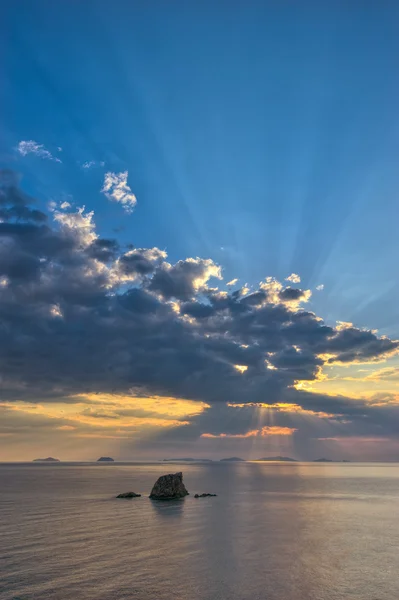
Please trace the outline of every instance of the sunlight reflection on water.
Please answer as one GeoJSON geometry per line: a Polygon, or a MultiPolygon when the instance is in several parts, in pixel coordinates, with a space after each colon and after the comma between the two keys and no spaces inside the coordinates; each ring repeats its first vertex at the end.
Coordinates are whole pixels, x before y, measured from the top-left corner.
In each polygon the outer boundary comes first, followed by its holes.
{"type": "Polygon", "coordinates": [[[62,463],[58,465],[0,465],[0,599],[105,600],[135,598],[222,600],[349,600],[392,600],[399,597],[399,585],[397,549],[399,544],[399,467],[395,465],[222,463],[178,465],[151,464],[75,465],[62,463]],[[153,502],[146,497],[159,474],[180,470],[184,471],[184,480],[191,495],[183,500],[172,502],[153,502]],[[132,489],[144,496],[132,500],[115,500],[115,494],[132,489]],[[216,498],[194,499],[192,494],[204,491],[218,493],[216,498]]]}

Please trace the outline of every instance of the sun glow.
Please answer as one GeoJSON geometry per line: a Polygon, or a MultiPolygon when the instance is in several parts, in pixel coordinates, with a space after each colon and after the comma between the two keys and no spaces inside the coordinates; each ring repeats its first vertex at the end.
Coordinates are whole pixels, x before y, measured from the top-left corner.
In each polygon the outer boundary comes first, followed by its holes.
{"type": "Polygon", "coordinates": [[[248,366],[244,365],[241,365],[235,364],[234,367],[238,372],[243,373],[247,371],[248,370],[248,366]]]}
{"type": "Polygon", "coordinates": [[[274,436],[290,436],[294,434],[297,430],[296,428],[273,426],[265,426],[260,429],[252,430],[242,434],[233,434],[223,433],[217,434],[205,433],[201,434],[202,438],[218,439],[219,438],[234,438],[238,439],[259,437],[274,436]]]}
{"type": "Polygon", "coordinates": [[[104,431],[112,431],[116,438],[121,434],[150,431],[158,429],[177,427],[188,425],[192,417],[197,416],[209,407],[206,403],[168,397],[143,397],[106,394],[84,394],[68,397],[59,401],[38,404],[21,402],[5,403],[0,404],[5,409],[11,414],[18,415],[19,420],[32,424],[46,422],[48,427],[52,427],[58,431],[72,434],[84,434],[96,431],[101,436],[104,431]]]}

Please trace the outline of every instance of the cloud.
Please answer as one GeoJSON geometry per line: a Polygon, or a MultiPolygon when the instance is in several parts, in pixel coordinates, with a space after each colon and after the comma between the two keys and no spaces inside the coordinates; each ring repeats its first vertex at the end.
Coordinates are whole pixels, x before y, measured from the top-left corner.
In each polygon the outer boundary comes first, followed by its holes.
{"type": "Polygon", "coordinates": [[[292,274],[285,279],[285,280],[290,282],[293,283],[300,283],[301,281],[300,275],[293,273],[292,274]]]}
{"type": "Polygon", "coordinates": [[[388,381],[395,380],[393,381],[399,380],[399,367],[388,367],[386,368],[380,369],[371,373],[364,377],[364,381],[388,381]]]}
{"type": "Polygon", "coordinates": [[[55,211],[54,218],[61,226],[61,231],[67,232],[67,235],[73,235],[82,247],[88,246],[96,240],[97,236],[95,232],[95,225],[93,221],[94,212],[85,213],[85,208],[84,206],[77,209],[76,212],[61,212],[55,211]]]}
{"type": "Polygon", "coordinates": [[[233,286],[237,284],[238,280],[238,278],[235,278],[225,284],[228,286],[233,286]]]}
{"type": "Polygon", "coordinates": [[[207,283],[211,277],[222,279],[221,268],[210,259],[188,258],[186,260],[182,260],[173,265],[165,261],[156,269],[149,285],[149,289],[159,294],[165,298],[173,298],[181,300],[188,300],[194,297],[196,293],[204,289],[207,283]]]}
{"type": "Polygon", "coordinates": [[[109,200],[122,204],[125,212],[130,213],[132,212],[137,202],[136,196],[132,192],[131,188],[127,185],[128,171],[118,173],[108,172],[105,174],[103,186],[101,190],[109,200]]]}
{"type": "Polygon", "coordinates": [[[324,290],[324,284],[320,284],[318,285],[317,285],[315,289],[318,291],[320,291],[324,290]]]}
{"type": "Polygon", "coordinates": [[[282,436],[293,435],[297,429],[295,428],[284,427],[274,426],[265,426],[258,430],[251,430],[243,434],[237,434],[221,433],[216,435],[208,433],[201,434],[201,438],[209,438],[213,439],[218,438],[244,438],[255,437],[278,436],[282,436]]]}
{"type": "Polygon", "coordinates": [[[302,290],[295,288],[287,287],[281,291],[279,295],[282,300],[291,301],[295,301],[302,300],[306,301],[309,299],[310,295],[308,290],[302,290]]]}
{"type": "MultiPolygon", "coordinates": [[[[244,289],[221,291],[212,286],[212,278],[222,278],[221,267],[209,258],[187,258],[174,263],[168,261],[167,252],[158,248],[122,248],[116,240],[101,237],[95,228],[95,215],[83,207],[75,210],[55,208],[50,217],[34,207],[34,202],[20,188],[16,175],[6,170],[0,178],[0,319],[1,324],[0,371],[2,396],[7,402],[64,405],[84,395],[86,404],[95,394],[106,395],[102,412],[89,411],[79,418],[86,424],[117,422],[123,409],[114,410],[108,401],[111,395],[121,398],[157,397],[188,401],[209,407],[181,419],[159,419],[177,422],[175,436],[200,438],[201,434],[267,438],[275,432],[271,427],[297,429],[295,439],[319,418],[323,430],[319,436],[330,437],[328,426],[350,427],[359,435],[373,435],[398,431],[398,410],[394,402],[357,400],[341,395],[311,393],[300,389],[299,384],[317,382],[323,369],[334,363],[345,364],[379,362],[398,353],[399,342],[347,323],[330,326],[306,307],[310,291],[291,288],[269,276],[250,292],[244,289]],[[276,421],[267,422],[271,414],[276,421]],[[230,405],[248,406],[241,409],[230,405]]],[[[128,416],[136,429],[141,417],[132,414],[128,416]]],[[[56,426],[77,424],[61,420],[56,426]]],[[[134,410],[125,399],[126,410],[134,410]]]]}
{"type": "Polygon", "coordinates": [[[327,419],[333,419],[337,417],[341,417],[342,415],[331,413],[322,412],[313,410],[306,409],[302,407],[297,404],[281,403],[270,404],[262,403],[240,403],[232,404],[228,403],[228,406],[233,408],[240,409],[250,409],[254,408],[259,409],[264,409],[269,411],[284,412],[294,414],[294,413],[307,416],[313,416],[318,418],[327,419]]]}
{"type": "Polygon", "coordinates": [[[237,365],[233,365],[236,370],[241,373],[244,373],[249,368],[245,365],[239,365],[235,364],[237,365]]]}
{"type": "Polygon", "coordinates": [[[81,168],[87,170],[99,166],[103,167],[105,164],[105,162],[104,161],[100,161],[90,160],[91,161],[86,161],[82,163],[81,164],[81,168]]]}
{"type": "Polygon", "coordinates": [[[170,398],[158,398],[122,397],[111,395],[84,395],[69,398],[69,402],[34,404],[27,402],[0,402],[0,438],[7,438],[6,456],[26,460],[42,453],[43,449],[51,447],[54,453],[61,458],[80,459],[85,456],[91,460],[100,454],[108,440],[113,440],[116,446],[110,454],[117,455],[113,452],[118,452],[122,441],[147,439],[157,432],[179,429],[188,425],[187,417],[192,417],[199,414],[206,406],[196,402],[180,401],[170,398]],[[89,440],[98,440],[98,448],[92,455],[94,444],[89,440]],[[66,458],[63,449],[69,453],[66,458]]]}
{"type": "Polygon", "coordinates": [[[33,154],[41,158],[53,161],[60,163],[63,162],[58,158],[53,156],[50,151],[45,148],[44,145],[38,143],[32,140],[27,141],[20,141],[17,147],[17,151],[23,156],[25,156],[29,154],[33,154]]]}

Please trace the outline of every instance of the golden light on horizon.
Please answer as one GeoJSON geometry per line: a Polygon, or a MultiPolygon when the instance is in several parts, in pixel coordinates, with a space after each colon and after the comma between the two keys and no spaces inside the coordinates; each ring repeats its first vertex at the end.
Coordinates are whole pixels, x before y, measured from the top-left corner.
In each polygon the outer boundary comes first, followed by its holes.
{"type": "Polygon", "coordinates": [[[140,432],[153,432],[159,429],[179,427],[191,424],[189,419],[200,414],[209,407],[206,403],[162,396],[145,397],[105,394],[80,394],[55,401],[41,404],[18,402],[0,403],[3,408],[20,421],[33,425],[46,422],[46,426],[63,434],[78,437],[94,435],[96,437],[106,437],[106,432],[112,432],[112,437],[119,437],[140,432]]]}
{"type": "Polygon", "coordinates": [[[235,434],[223,433],[217,434],[205,433],[201,434],[201,438],[215,439],[232,438],[239,439],[260,437],[273,436],[290,436],[294,434],[297,430],[297,428],[274,426],[263,426],[262,428],[248,431],[248,432],[241,434],[235,434]]]}

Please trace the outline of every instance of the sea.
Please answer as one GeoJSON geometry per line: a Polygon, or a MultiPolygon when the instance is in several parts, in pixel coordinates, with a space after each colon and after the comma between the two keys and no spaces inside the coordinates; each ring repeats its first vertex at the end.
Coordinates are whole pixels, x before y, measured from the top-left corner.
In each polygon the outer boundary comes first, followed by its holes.
{"type": "Polygon", "coordinates": [[[399,464],[321,463],[213,463],[164,464],[111,463],[0,464],[0,600],[313,600],[399,600],[399,464]],[[159,475],[181,471],[190,496],[178,501],[158,502],[147,498],[152,486],[159,475]],[[115,498],[116,494],[127,491],[141,493],[142,497],[129,500],[115,498]],[[194,493],[216,493],[217,497],[194,499],[194,493]]]}

